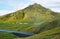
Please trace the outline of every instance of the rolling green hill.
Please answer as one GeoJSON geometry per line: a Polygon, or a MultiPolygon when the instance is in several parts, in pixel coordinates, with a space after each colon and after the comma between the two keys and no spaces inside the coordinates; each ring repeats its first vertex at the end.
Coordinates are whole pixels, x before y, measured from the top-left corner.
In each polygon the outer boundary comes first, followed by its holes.
{"type": "Polygon", "coordinates": [[[13,35],[9,33],[4,33],[4,34],[0,32],[0,37],[4,37],[1,39],[10,39],[9,37],[13,37],[11,39],[56,39],[60,39],[60,13],[51,11],[51,10],[44,7],[39,4],[35,3],[35,4],[29,6],[21,10],[17,10],[17,11],[10,14],[7,14],[3,16],[0,16],[0,29],[13,30],[18,30],[28,32],[32,32],[36,34],[34,35],[29,37],[23,38],[17,38],[13,35]],[[9,38],[4,38],[7,37],[9,38]],[[8,36],[5,36],[6,35],[8,36]]]}

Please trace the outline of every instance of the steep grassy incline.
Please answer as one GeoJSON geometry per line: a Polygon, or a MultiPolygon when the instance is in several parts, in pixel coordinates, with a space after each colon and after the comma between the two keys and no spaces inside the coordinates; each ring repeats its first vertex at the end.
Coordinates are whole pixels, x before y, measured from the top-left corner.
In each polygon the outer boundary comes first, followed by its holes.
{"type": "Polygon", "coordinates": [[[38,33],[37,35],[36,33],[36,35],[25,38],[15,38],[18,39],[60,39],[60,17],[59,19],[60,14],[56,14],[55,17],[55,19],[54,20],[50,20],[48,23],[48,20],[44,22],[41,24],[40,25],[40,26],[31,27],[27,29],[27,30],[31,32],[38,33]]]}
{"type": "Polygon", "coordinates": [[[37,3],[34,4],[29,6],[24,9],[20,10],[19,10],[10,14],[5,15],[0,17],[1,22],[2,21],[9,22],[21,22],[26,21],[24,22],[29,21],[29,22],[32,21],[30,22],[38,21],[42,21],[48,19],[48,20],[53,18],[54,16],[52,15],[56,14],[50,10],[46,8],[45,8],[39,4],[35,4],[37,3]]]}
{"type": "Polygon", "coordinates": [[[24,17],[24,13],[20,10],[21,11],[17,11],[13,13],[5,15],[0,17],[0,20],[7,22],[17,22],[18,20],[22,20],[24,17]]]}
{"type": "MultiPolygon", "coordinates": [[[[35,4],[29,6],[24,9],[20,10],[19,10],[10,14],[4,15],[5,16],[0,16],[0,29],[13,30],[19,30],[27,32],[25,31],[30,32],[36,33],[34,34],[36,35],[25,38],[15,38],[18,39],[56,39],[57,38],[58,39],[60,38],[60,14],[58,14],[55,12],[51,11],[51,10],[44,7],[40,5],[35,3],[35,4]],[[22,23],[28,23],[26,24],[20,24],[22,23]],[[56,38],[55,38],[55,37],[56,37],[56,38]]],[[[14,38],[15,39],[14,37],[16,37],[14,35],[10,35],[10,33],[8,33],[8,35],[5,33],[3,35],[1,32],[0,34],[2,34],[0,35],[1,38],[1,36],[2,35],[2,36],[3,38],[6,34],[7,36],[6,37],[12,36],[13,38],[12,39],[14,38]]],[[[10,38],[9,37],[9,39],[10,39],[10,38]]]]}
{"type": "Polygon", "coordinates": [[[41,33],[37,34],[36,35],[25,38],[14,38],[17,39],[60,39],[60,27],[55,27],[57,28],[54,28],[50,30],[45,31],[41,33]]]}

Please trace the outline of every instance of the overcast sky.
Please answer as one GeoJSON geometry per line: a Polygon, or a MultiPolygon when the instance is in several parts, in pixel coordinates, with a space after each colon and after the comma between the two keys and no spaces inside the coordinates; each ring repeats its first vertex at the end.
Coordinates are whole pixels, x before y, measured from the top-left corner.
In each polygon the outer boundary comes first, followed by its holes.
{"type": "Polygon", "coordinates": [[[46,7],[51,9],[52,10],[56,12],[60,12],[60,0],[0,0],[0,15],[2,15],[10,13],[20,9],[22,9],[26,7],[31,4],[37,3],[42,5],[46,7]]]}

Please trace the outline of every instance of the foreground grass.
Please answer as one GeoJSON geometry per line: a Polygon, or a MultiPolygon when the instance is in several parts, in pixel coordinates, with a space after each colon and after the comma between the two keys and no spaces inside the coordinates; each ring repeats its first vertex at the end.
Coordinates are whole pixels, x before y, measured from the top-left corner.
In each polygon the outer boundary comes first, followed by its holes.
{"type": "Polygon", "coordinates": [[[25,38],[14,38],[17,39],[60,39],[60,27],[58,27],[47,31],[41,32],[43,33],[36,34],[36,35],[25,38]]]}
{"type": "MultiPolygon", "coordinates": [[[[30,22],[32,23],[28,22],[28,24],[24,24],[16,23],[11,23],[3,22],[5,23],[0,23],[0,30],[11,30],[18,31],[22,31],[26,28],[32,25],[34,23],[30,22]]],[[[16,36],[10,33],[0,32],[0,39],[3,38],[1,39],[8,38],[6,39],[10,38],[8,39],[12,38],[15,38],[16,36]]]]}

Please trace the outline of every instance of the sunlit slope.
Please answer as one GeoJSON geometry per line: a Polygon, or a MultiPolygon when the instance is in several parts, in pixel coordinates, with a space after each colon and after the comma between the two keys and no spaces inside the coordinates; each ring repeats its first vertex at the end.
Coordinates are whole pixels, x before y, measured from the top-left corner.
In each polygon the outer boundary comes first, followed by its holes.
{"type": "MultiPolygon", "coordinates": [[[[34,31],[37,29],[39,33],[40,26],[41,27],[42,25],[42,27],[46,25],[49,26],[51,26],[47,24],[51,22],[49,21],[53,21],[55,18],[56,13],[44,7],[39,4],[34,3],[36,4],[34,4],[29,6],[24,9],[20,10],[17,11],[10,14],[5,15],[0,17],[0,21],[3,23],[0,23],[0,28],[3,29],[7,29],[11,30],[9,29],[14,30],[21,30],[26,31],[33,32],[38,33],[37,32],[34,31]],[[23,22],[27,23],[25,22],[29,23],[25,25],[26,24],[22,24],[21,26],[20,22],[25,23],[23,22]],[[31,30],[32,27],[32,31],[31,30]],[[6,24],[6,22],[7,22],[7,23],[6,24]],[[11,22],[13,23],[10,23],[11,22]],[[47,22],[47,23],[46,24],[46,22],[47,22]]],[[[52,25],[52,24],[51,23],[51,25],[52,25]]]]}
{"type": "MultiPolygon", "coordinates": [[[[3,16],[0,16],[0,29],[13,30],[18,30],[22,31],[35,33],[35,35],[33,36],[28,37],[24,38],[15,38],[18,39],[56,39],[57,38],[58,39],[60,38],[60,14],[59,14],[56,12],[51,11],[51,10],[44,7],[39,4],[35,4],[37,3],[34,4],[29,6],[21,10],[17,10],[17,11],[10,14],[7,14],[3,16]],[[29,23],[27,24],[19,24],[21,23],[29,23]],[[55,37],[56,37],[56,38],[55,38],[55,37]]],[[[3,35],[1,32],[0,34],[2,34],[0,35],[1,38],[1,36],[2,35],[2,36],[3,38],[6,34],[7,36],[5,37],[9,37],[9,36],[14,37],[12,39],[16,36],[12,35],[11,36],[9,32],[8,35],[5,33],[3,35]]]]}
{"type": "Polygon", "coordinates": [[[37,34],[36,35],[25,38],[15,38],[18,39],[60,39],[60,27],[58,27],[51,29],[52,30],[45,31],[41,33],[37,34]]]}
{"type": "Polygon", "coordinates": [[[24,9],[20,10],[17,11],[10,14],[5,15],[0,17],[0,20],[7,22],[15,22],[28,21],[40,21],[48,19],[48,20],[53,18],[54,16],[53,17],[54,14],[55,13],[50,10],[46,8],[45,8],[39,4],[35,4],[37,3],[34,4],[29,6],[24,9]]]}

